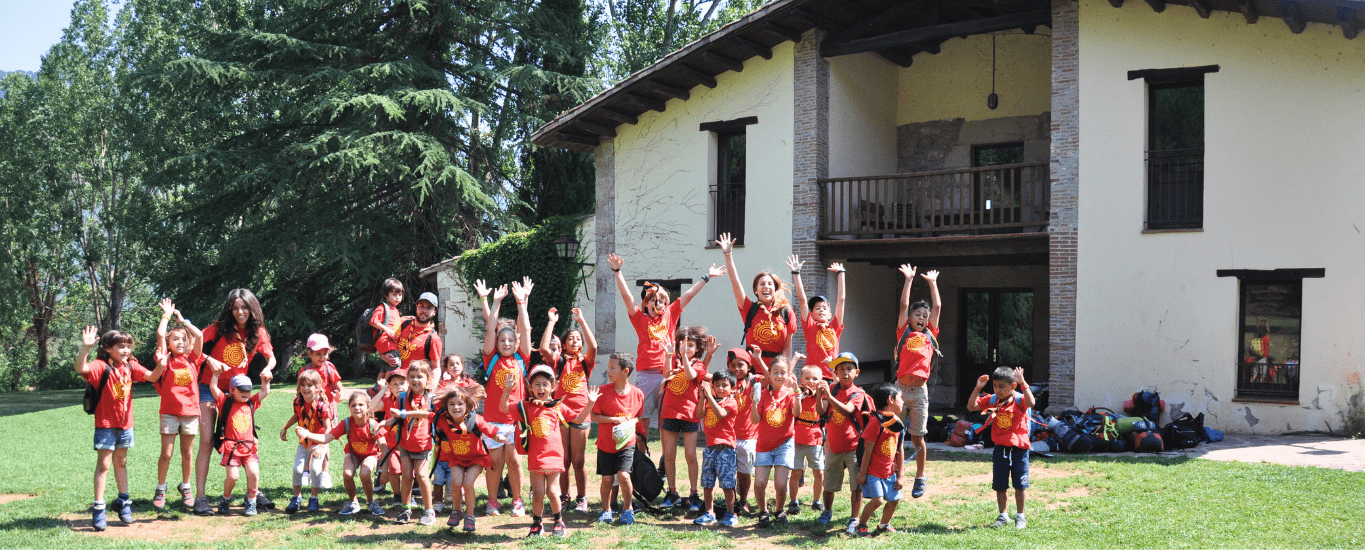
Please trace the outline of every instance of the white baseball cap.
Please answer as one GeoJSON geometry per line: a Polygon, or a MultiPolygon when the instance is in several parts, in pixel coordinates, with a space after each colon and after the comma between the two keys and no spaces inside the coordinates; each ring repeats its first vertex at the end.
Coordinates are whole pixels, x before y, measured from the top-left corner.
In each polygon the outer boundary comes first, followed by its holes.
{"type": "Polygon", "coordinates": [[[307,343],[307,348],[311,351],[315,351],[323,349],[335,350],[330,344],[327,337],[322,334],[316,333],[309,336],[307,343]]]}
{"type": "Polygon", "coordinates": [[[425,301],[429,302],[433,307],[438,307],[439,304],[437,296],[433,293],[429,292],[425,292],[419,296],[418,302],[425,301]]]}

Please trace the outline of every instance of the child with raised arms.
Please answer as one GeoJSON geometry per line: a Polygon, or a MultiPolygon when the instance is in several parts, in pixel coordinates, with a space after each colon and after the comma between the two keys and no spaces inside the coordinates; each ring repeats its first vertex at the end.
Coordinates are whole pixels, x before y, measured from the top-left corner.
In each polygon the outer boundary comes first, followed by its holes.
{"type": "Polygon", "coordinates": [[[368,397],[362,392],[353,392],[348,400],[349,416],[334,426],[326,433],[312,433],[300,425],[295,428],[296,436],[322,445],[344,437],[347,441],[344,451],[343,482],[349,501],[338,513],[343,516],[350,516],[363,509],[358,501],[355,480],[358,475],[366,497],[369,513],[377,517],[384,515],[384,510],[374,498],[371,476],[378,467],[381,443],[388,430],[371,416],[368,397]]]}
{"type": "Polygon", "coordinates": [[[219,415],[214,427],[214,439],[221,456],[220,464],[226,468],[223,493],[218,509],[219,514],[229,513],[233,489],[241,474],[240,469],[246,469],[247,488],[245,502],[245,516],[257,515],[257,497],[260,474],[255,419],[255,413],[270,393],[270,373],[262,372],[262,390],[254,395],[251,380],[244,374],[233,375],[229,382],[229,391],[225,394],[219,387],[216,374],[209,387],[214,398],[219,415]]]}
{"type": "MultiPolygon", "coordinates": [[[[207,359],[200,353],[202,333],[184,318],[168,298],[160,302],[163,313],[157,331],[156,367],[145,379],[153,383],[161,397],[160,416],[161,452],[158,464],[158,484],[153,499],[153,508],[164,511],[166,503],[166,480],[177,436],[181,444],[181,458],[182,480],[178,487],[183,506],[193,508],[195,490],[191,484],[195,438],[199,435],[199,386],[196,381],[197,367],[207,359]],[[167,332],[167,324],[172,315],[183,325],[167,332]]],[[[211,359],[210,366],[215,364],[220,372],[224,366],[211,359]]]]}
{"type": "MultiPolygon", "coordinates": [[[[513,282],[511,286],[518,313],[515,327],[500,326],[497,316],[502,300],[508,293],[508,285],[502,285],[493,293],[482,280],[476,281],[475,286],[484,315],[486,330],[483,350],[487,377],[486,391],[488,403],[515,402],[523,400],[525,396],[526,361],[531,352],[531,327],[526,303],[534,286],[528,276],[521,283],[513,282]],[[491,307],[486,300],[491,292],[494,298],[491,307]]],[[[485,437],[484,441],[491,458],[491,467],[485,476],[489,496],[487,510],[487,515],[499,515],[500,509],[496,495],[505,465],[513,499],[511,515],[516,518],[526,514],[521,495],[521,458],[507,442],[512,441],[515,429],[515,420],[510,413],[499,410],[499,406],[485,407],[484,411],[485,417],[497,430],[503,441],[485,437]]]]}
{"type": "Polygon", "coordinates": [[[823,490],[824,510],[817,522],[827,525],[832,519],[833,501],[836,493],[840,490],[846,474],[849,482],[850,494],[850,513],[847,531],[849,535],[855,535],[862,501],[861,487],[857,480],[860,471],[859,440],[872,409],[867,395],[855,382],[860,370],[858,358],[850,352],[843,352],[829,363],[837,378],[836,386],[824,397],[828,405],[829,416],[826,424],[827,466],[823,490]]]}
{"type": "Polygon", "coordinates": [[[671,368],[663,386],[663,399],[661,407],[660,435],[663,451],[663,467],[666,473],[667,491],[662,507],[682,506],[686,503],[690,511],[699,511],[702,503],[697,491],[697,461],[696,452],[698,432],[700,428],[699,417],[700,384],[707,379],[706,366],[718,345],[714,337],[708,337],[705,327],[678,328],[676,340],[677,352],[673,355],[671,368]],[[689,482],[690,496],[685,502],[676,491],[677,466],[677,451],[680,437],[682,439],[689,482]]]}
{"type": "Polygon", "coordinates": [[[813,474],[812,495],[812,509],[821,512],[825,511],[818,492],[823,485],[825,462],[824,436],[822,423],[827,407],[826,398],[829,394],[829,384],[822,379],[822,368],[808,361],[800,372],[800,384],[798,398],[801,402],[801,411],[795,422],[795,446],[793,470],[789,480],[789,501],[786,512],[789,517],[800,514],[799,493],[800,483],[808,465],[813,474]]]}
{"type": "Polygon", "coordinates": [[[95,410],[94,448],[97,454],[94,482],[93,525],[95,530],[102,531],[108,527],[104,494],[108,472],[113,468],[119,496],[111,503],[123,524],[131,524],[132,520],[127,471],[127,449],[134,445],[133,416],[131,401],[131,386],[134,381],[146,381],[149,372],[132,357],[133,338],[128,333],[116,330],[108,331],[98,337],[96,327],[87,326],[82,333],[82,346],[74,365],[76,372],[98,391],[99,400],[95,410]],[[90,349],[97,347],[96,360],[87,361],[90,349]]]}
{"type": "Polygon", "coordinates": [[[978,379],[974,390],[968,401],[968,411],[989,411],[992,441],[994,442],[992,488],[996,494],[998,517],[991,526],[997,528],[1006,525],[1010,518],[1006,515],[1009,484],[1014,483],[1016,505],[1015,528],[1022,529],[1026,527],[1025,509],[1026,493],[1029,483],[1029,454],[1031,445],[1029,425],[1031,408],[1035,405],[1035,399],[1020,367],[1012,368],[1001,366],[989,375],[983,375],[978,379]],[[992,385],[993,392],[989,395],[980,395],[987,382],[992,385]]]}
{"type": "Polygon", "coordinates": [[[907,430],[915,449],[916,473],[911,495],[914,499],[922,497],[926,487],[925,471],[927,452],[924,437],[927,433],[929,394],[927,387],[934,355],[942,356],[936,337],[939,333],[941,302],[937,285],[938,271],[932,269],[920,276],[929,283],[931,303],[920,301],[910,304],[911,289],[917,269],[909,264],[904,264],[899,268],[905,279],[900,299],[897,326],[897,346],[895,352],[897,368],[897,386],[904,400],[903,415],[907,430]]]}
{"type": "Polygon", "coordinates": [[[463,522],[463,530],[470,533],[476,529],[476,521],[474,517],[475,497],[475,484],[478,478],[492,463],[483,439],[487,437],[503,443],[507,442],[495,427],[474,411],[486,394],[482,386],[473,385],[456,387],[440,395],[437,399],[439,408],[444,412],[436,421],[437,437],[442,440],[441,447],[449,450],[444,454],[448,471],[446,477],[451,487],[452,511],[447,524],[453,528],[463,522]]]}
{"type": "Polygon", "coordinates": [[[705,408],[702,423],[705,427],[706,448],[703,454],[701,481],[705,495],[704,513],[693,522],[698,525],[713,525],[717,522],[714,507],[714,488],[718,482],[724,494],[728,512],[721,518],[720,523],[728,528],[737,526],[735,493],[737,456],[735,447],[736,437],[734,427],[738,412],[737,404],[731,394],[736,381],[728,371],[721,371],[711,375],[710,381],[701,381],[700,388],[705,408]]]}
{"type": "MultiPolygon", "coordinates": [[[[766,367],[767,375],[760,402],[751,409],[751,421],[758,425],[758,438],[756,444],[755,477],[755,495],[758,502],[759,519],[758,528],[769,528],[775,520],[768,510],[766,491],[770,473],[774,481],[776,498],[774,506],[778,511],[775,522],[787,523],[787,514],[781,508],[786,499],[788,477],[794,464],[795,440],[795,418],[802,413],[802,400],[798,398],[799,388],[796,378],[791,372],[793,361],[779,355],[766,367]]],[[[761,356],[756,358],[758,362],[765,363],[761,356]]]]}
{"type": "MultiPolygon", "coordinates": [[[[576,326],[566,331],[561,339],[553,333],[560,316],[555,308],[549,308],[549,320],[541,341],[540,352],[547,364],[553,365],[558,381],[553,398],[560,400],[566,407],[567,417],[574,418],[588,406],[588,382],[594,368],[597,351],[597,341],[579,308],[572,308],[571,313],[576,326]]],[[[560,476],[560,497],[563,504],[574,503],[576,511],[585,513],[589,511],[586,495],[585,455],[587,438],[590,422],[570,422],[561,433],[563,447],[565,451],[565,465],[564,474],[560,476]],[[569,476],[571,469],[577,491],[575,500],[569,500],[569,476]]]]}
{"type": "Polygon", "coordinates": [[[904,402],[900,390],[888,383],[881,383],[871,389],[869,395],[877,412],[867,423],[862,435],[865,442],[857,483],[862,486],[865,502],[856,531],[861,536],[873,535],[868,523],[872,515],[885,501],[885,507],[875,533],[897,533],[889,524],[901,497],[900,493],[903,488],[904,451],[903,444],[905,426],[899,417],[904,407],[904,402]]]}
{"type": "Polygon", "coordinates": [[[618,483],[623,504],[620,524],[627,525],[634,523],[631,474],[636,448],[635,426],[643,408],[644,396],[640,389],[630,383],[629,378],[634,370],[634,362],[628,353],[616,352],[610,356],[606,371],[608,383],[589,391],[589,408],[592,420],[598,424],[597,449],[597,473],[601,477],[600,494],[603,510],[597,521],[608,524],[615,518],[611,506],[613,485],[618,483]]]}
{"type": "Polygon", "coordinates": [[[840,263],[833,263],[827,270],[837,274],[837,289],[836,300],[832,308],[828,299],[823,294],[807,298],[799,270],[805,264],[795,255],[791,255],[787,262],[792,274],[797,296],[802,308],[801,326],[803,333],[807,358],[806,364],[815,365],[821,369],[821,377],[832,383],[837,379],[829,365],[830,361],[839,354],[839,345],[842,334],[846,292],[845,287],[845,267],[840,263]]]}
{"type": "MultiPolygon", "coordinates": [[[[296,424],[311,433],[325,433],[331,430],[335,416],[335,406],[325,396],[325,383],[317,370],[305,370],[300,373],[297,383],[297,395],[293,402],[293,414],[279,432],[281,441],[287,441],[288,428],[296,424]]],[[[302,504],[301,490],[307,478],[311,493],[307,508],[309,512],[319,512],[319,497],[322,465],[328,446],[303,437],[299,437],[292,474],[293,486],[293,497],[284,512],[291,514],[297,512],[302,504]]]]}

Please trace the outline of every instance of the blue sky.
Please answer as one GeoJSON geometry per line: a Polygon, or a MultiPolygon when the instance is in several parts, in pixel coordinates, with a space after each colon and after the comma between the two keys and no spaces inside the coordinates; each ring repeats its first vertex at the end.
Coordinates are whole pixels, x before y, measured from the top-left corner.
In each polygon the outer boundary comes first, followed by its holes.
{"type": "MultiPolygon", "coordinates": [[[[41,57],[50,47],[61,39],[63,29],[69,26],[71,8],[75,2],[64,0],[0,0],[0,70],[11,71],[17,70],[36,71],[40,68],[41,57]]],[[[119,6],[114,4],[111,8],[111,18],[119,6]]]]}

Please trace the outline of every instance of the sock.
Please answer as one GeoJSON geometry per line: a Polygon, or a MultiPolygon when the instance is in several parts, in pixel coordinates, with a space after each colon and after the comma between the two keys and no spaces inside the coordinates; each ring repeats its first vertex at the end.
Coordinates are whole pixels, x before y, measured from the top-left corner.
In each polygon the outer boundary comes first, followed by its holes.
{"type": "Polygon", "coordinates": [[[562,512],[558,513],[555,513],[553,516],[554,521],[557,523],[562,521],[562,512]]]}
{"type": "Polygon", "coordinates": [[[542,524],[542,520],[541,516],[535,515],[532,516],[533,522],[533,526],[538,526],[542,524]]]}
{"type": "Polygon", "coordinates": [[[131,499],[129,494],[125,493],[119,493],[117,498],[121,501],[130,501],[131,499]]]}
{"type": "Polygon", "coordinates": [[[93,502],[93,508],[96,510],[101,510],[105,509],[106,505],[103,500],[97,500],[93,502]]]}
{"type": "Polygon", "coordinates": [[[878,529],[882,530],[886,530],[889,526],[889,524],[878,524],[878,529]]]}
{"type": "Polygon", "coordinates": [[[160,491],[164,492],[167,490],[167,486],[164,484],[160,484],[157,486],[157,490],[160,491]]]}
{"type": "Polygon", "coordinates": [[[1025,514],[1021,512],[1016,514],[1016,518],[1025,518],[1025,514]]]}

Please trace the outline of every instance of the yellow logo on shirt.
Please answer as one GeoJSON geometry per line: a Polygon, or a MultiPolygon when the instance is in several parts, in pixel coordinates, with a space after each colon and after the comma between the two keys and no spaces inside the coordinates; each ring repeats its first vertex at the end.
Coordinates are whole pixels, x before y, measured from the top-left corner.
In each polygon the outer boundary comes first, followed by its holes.
{"type": "Polygon", "coordinates": [[[713,410],[708,406],[705,413],[704,418],[704,426],[707,428],[713,428],[718,424],[719,418],[715,414],[713,410]]]}
{"type": "Polygon", "coordinates": [[[777,407],[769,410],[766,415],[766,420],[770,426],[779,427],[785,422],[786,410],[780,407],[777,407]]]}
{"type": "Polygon", "coordinates": [[[223,362],[231,367],[238,367],[245,361],[246,355],[245,345],[241,342],[231,342],[224,347],[223,354],[223,362]]]}
{"type": "Polygon", "coordinates": [[[904,348],[907,351],[918,351],[927,347],[931,341],[921,332],[915,332],[907,338],[904,348]]]}
{"type": "Polygon", "coordinates": [[[996,428],[1003,430],[1008,430],[1011,428],[1013,421],[1013,412],[1005,412],[997,410],[996,417],[996,428]]]}
{"type": "Polygon", "coordinates": [[[585,389],[585,378],[582,371],[571,368],[570,372],[566,373],[561,381],[561,388],[567,393],[577,393],[585,389]]]}
{"type": "Polygon", "coordinates": [[[836,424],[843,424],[847,422],[847,417],[842,413],[837,410],[831,410],[830,422],[836,424]]]}
{"type": "Polygon", "coordinates": [[[450,453],[455,456],[460,456],[468,454],[470,451],[470,442],[465,439],[460,439],[451,443],[451,449],[450,453]]]}
{"type": "Polygon", "coordinates": [[[816,411],[812,408],[803,408],[799,418],[804,421],[813,423],[818,421],[818,416],[816,411]]]}
{"type": "Polygon", "coordinates": [[[366,454],[369,450],[369,445],[367,442],[355,440],[350,441],[353,452],[356,454],[366,454]]]}
{"type": "Polygon", "coordinates": [[[771,320],[756,322],[753,327],[753,333],[755,342],[760,345],[764,345],[776,343],[784,331],[784,326],[771,320]]]}
{"type": "Polygon", "coordinates": [[[837,336],[832,328],[826,326],[821,328],[815,339],[818,346],[823,350],[827,352],[830,352],[834,350],[837,344],[837,336]]]}
{"type": "Polygon", "coordinates": [[[250,414],[247,410],[247,406],[238,408],[232,419],[232,427],[236,434],[241,435],[251,433],[252,428],[250,414]]]}
{"type": "Polygon", "coordinates": [[[174,377],[173,381],[174,385],[188,387],[194,382],[193,377],[189,369],[174,369],[174,377]]]}
{"type": "Polygon", "coordinates": [[[666,324],[662,318],[659,321],[650,323],[648,326],[647,333],[651,340],[656,341],[662,340],[668,337],[668,332],[666,324]]]}
{"type": "Polygon", "coordinates": [[[555,429],[555,420],[549,415],[543,415],[536,418],[530,425],[531,434],[537,437],[545,437],[555,429]]]}
{"type": "Polygon", "coordinates": [[[406,361],[410,356],[410,348],[409,350],[410,338],[404,338],[399,341],[397,345],[400,355],[400,359],[406,361]]]}
{"type": "Polygon", "coordinates": [[[669,391],[676,395],[682,396],[689,386],[689,384],[685,374],[679,373],[670,378],[667,387],[669,391]]]}
{"type": "Polygon", "coordinates": [[[893,458],[895,455],[897,438],[893,437],[887,437],[878,447],[879,454],[888,458],[893,458]]]}
{"type": "Polygon", "coordinates": [[[493,379],[499,387],[505,390],[510,387],[514,387],[518,383],[517,376],[515,369],[505,363],[500,362],[495,368],[493,379]]]}

